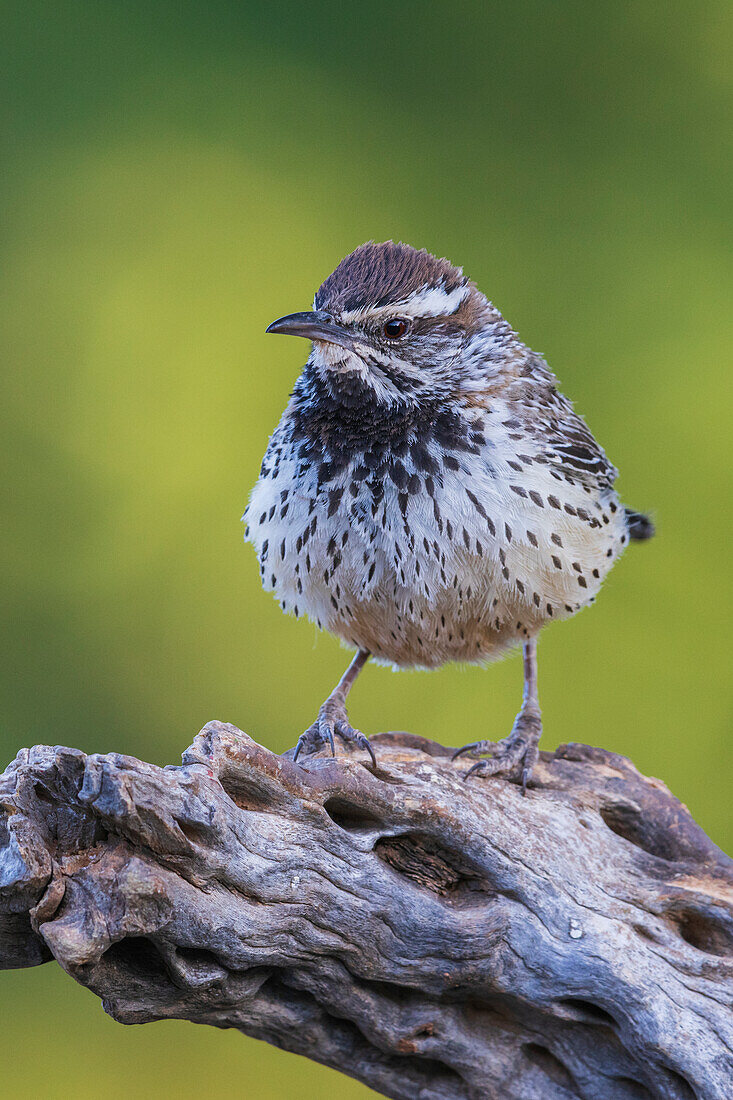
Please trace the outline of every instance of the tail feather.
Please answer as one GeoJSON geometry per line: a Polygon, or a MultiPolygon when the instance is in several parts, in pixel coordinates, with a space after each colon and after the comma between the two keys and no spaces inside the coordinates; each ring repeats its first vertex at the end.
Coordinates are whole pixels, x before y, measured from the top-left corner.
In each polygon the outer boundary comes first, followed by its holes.
{"type": "Polygon", "coordinates": [[[642,513],[626,508],[625,513],[629,536],[632,541],[644,541],[654,536],[655,532],[655,527],[650,517],[642,513]]]}

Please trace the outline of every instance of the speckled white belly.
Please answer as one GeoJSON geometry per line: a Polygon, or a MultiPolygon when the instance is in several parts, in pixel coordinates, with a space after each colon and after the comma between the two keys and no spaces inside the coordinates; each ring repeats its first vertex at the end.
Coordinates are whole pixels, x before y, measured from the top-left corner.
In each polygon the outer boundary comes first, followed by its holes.
{"type": "Polygon", "coordinates": [[[448,661],[487,661],[538,630],[547,620],[569,616],[591,601],[627,540],[625,518],[612,489],[592,494],[579,480],[551,473],[545,465],[529,463],[519,471],[500,456],[515,452],[494,443],[480,455],[462,455],[457,469],[446,466],[436,449],[435,460],[440,472],[430,477],[403,458],[406,477],[403,485],[370,477],[359,456],[336,480],[318,489],[316,470],[303,470],[296,460],[282,456],[275,475],[259,479],[247,511],[248,536],[258,552],[264,588],[274,591],[284,610],[307,616],[351,645],[367,649],[375,658],[398,666],[436,667],[448,661]]]}

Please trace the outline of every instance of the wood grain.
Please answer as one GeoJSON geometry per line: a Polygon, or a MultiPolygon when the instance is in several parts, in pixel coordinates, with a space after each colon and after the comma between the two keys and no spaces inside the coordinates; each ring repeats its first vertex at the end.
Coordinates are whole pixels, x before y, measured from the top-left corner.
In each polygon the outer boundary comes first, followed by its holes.
{"type": "Polygon", "coordinates": [[[0,778],[0,968],[32,966],[54,958],[70,976],[94,992],[114,1019],[131,1024],[172,1017],[232,1028],[335,1068],[398,1100],[731,1100],[733,1085],[733,866],[660,781],[643,777],[626,758],[574,743],[543,754],[527,797],[504,779],[464,779],[466,760],[451,761],[449,749],[405,733],[373,737],[379,761],[376,774],[358,749],[309,758],[303,767],[268,751],[233,726],[212,721],[198,736],[178,767],[162,768],[119,754],[86,755],[74,749],[42,746],[22,751],[0,778]]]}

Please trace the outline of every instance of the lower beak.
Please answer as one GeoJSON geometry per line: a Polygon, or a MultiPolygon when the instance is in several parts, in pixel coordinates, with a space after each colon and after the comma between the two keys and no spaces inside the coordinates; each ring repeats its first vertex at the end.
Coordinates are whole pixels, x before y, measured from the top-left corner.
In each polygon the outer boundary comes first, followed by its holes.
{"type": "Polygon", "coordinates": [[[354,341],[350,333],[333,320],[330,314],[323,311],[313,311],[296,313],[282,317],[274,321],[267,327],[266,332],[271,333],[278,333],[304,337],[314,341],[322,341],[338,345],[351,350],[354,346],[354,341]]]}

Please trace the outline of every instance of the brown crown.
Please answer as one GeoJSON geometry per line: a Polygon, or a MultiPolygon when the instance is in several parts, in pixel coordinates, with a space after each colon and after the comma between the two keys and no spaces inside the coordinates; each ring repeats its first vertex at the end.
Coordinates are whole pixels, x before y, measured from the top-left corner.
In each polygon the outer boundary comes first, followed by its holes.
{"type": "Polygon", "coordinates": [[[366,242],[342,260],[334,271],[322,284],[315,297],[315,308],[330,311],[357,309],[366,306],[380,307],[403,299],[424,286],[443,286],[448,292],[468,282],[461,269],[453,266],[448,260],[435,257],[424,249],[418,250],[408,245],[389,241],[381,243],[366,242]]]}

